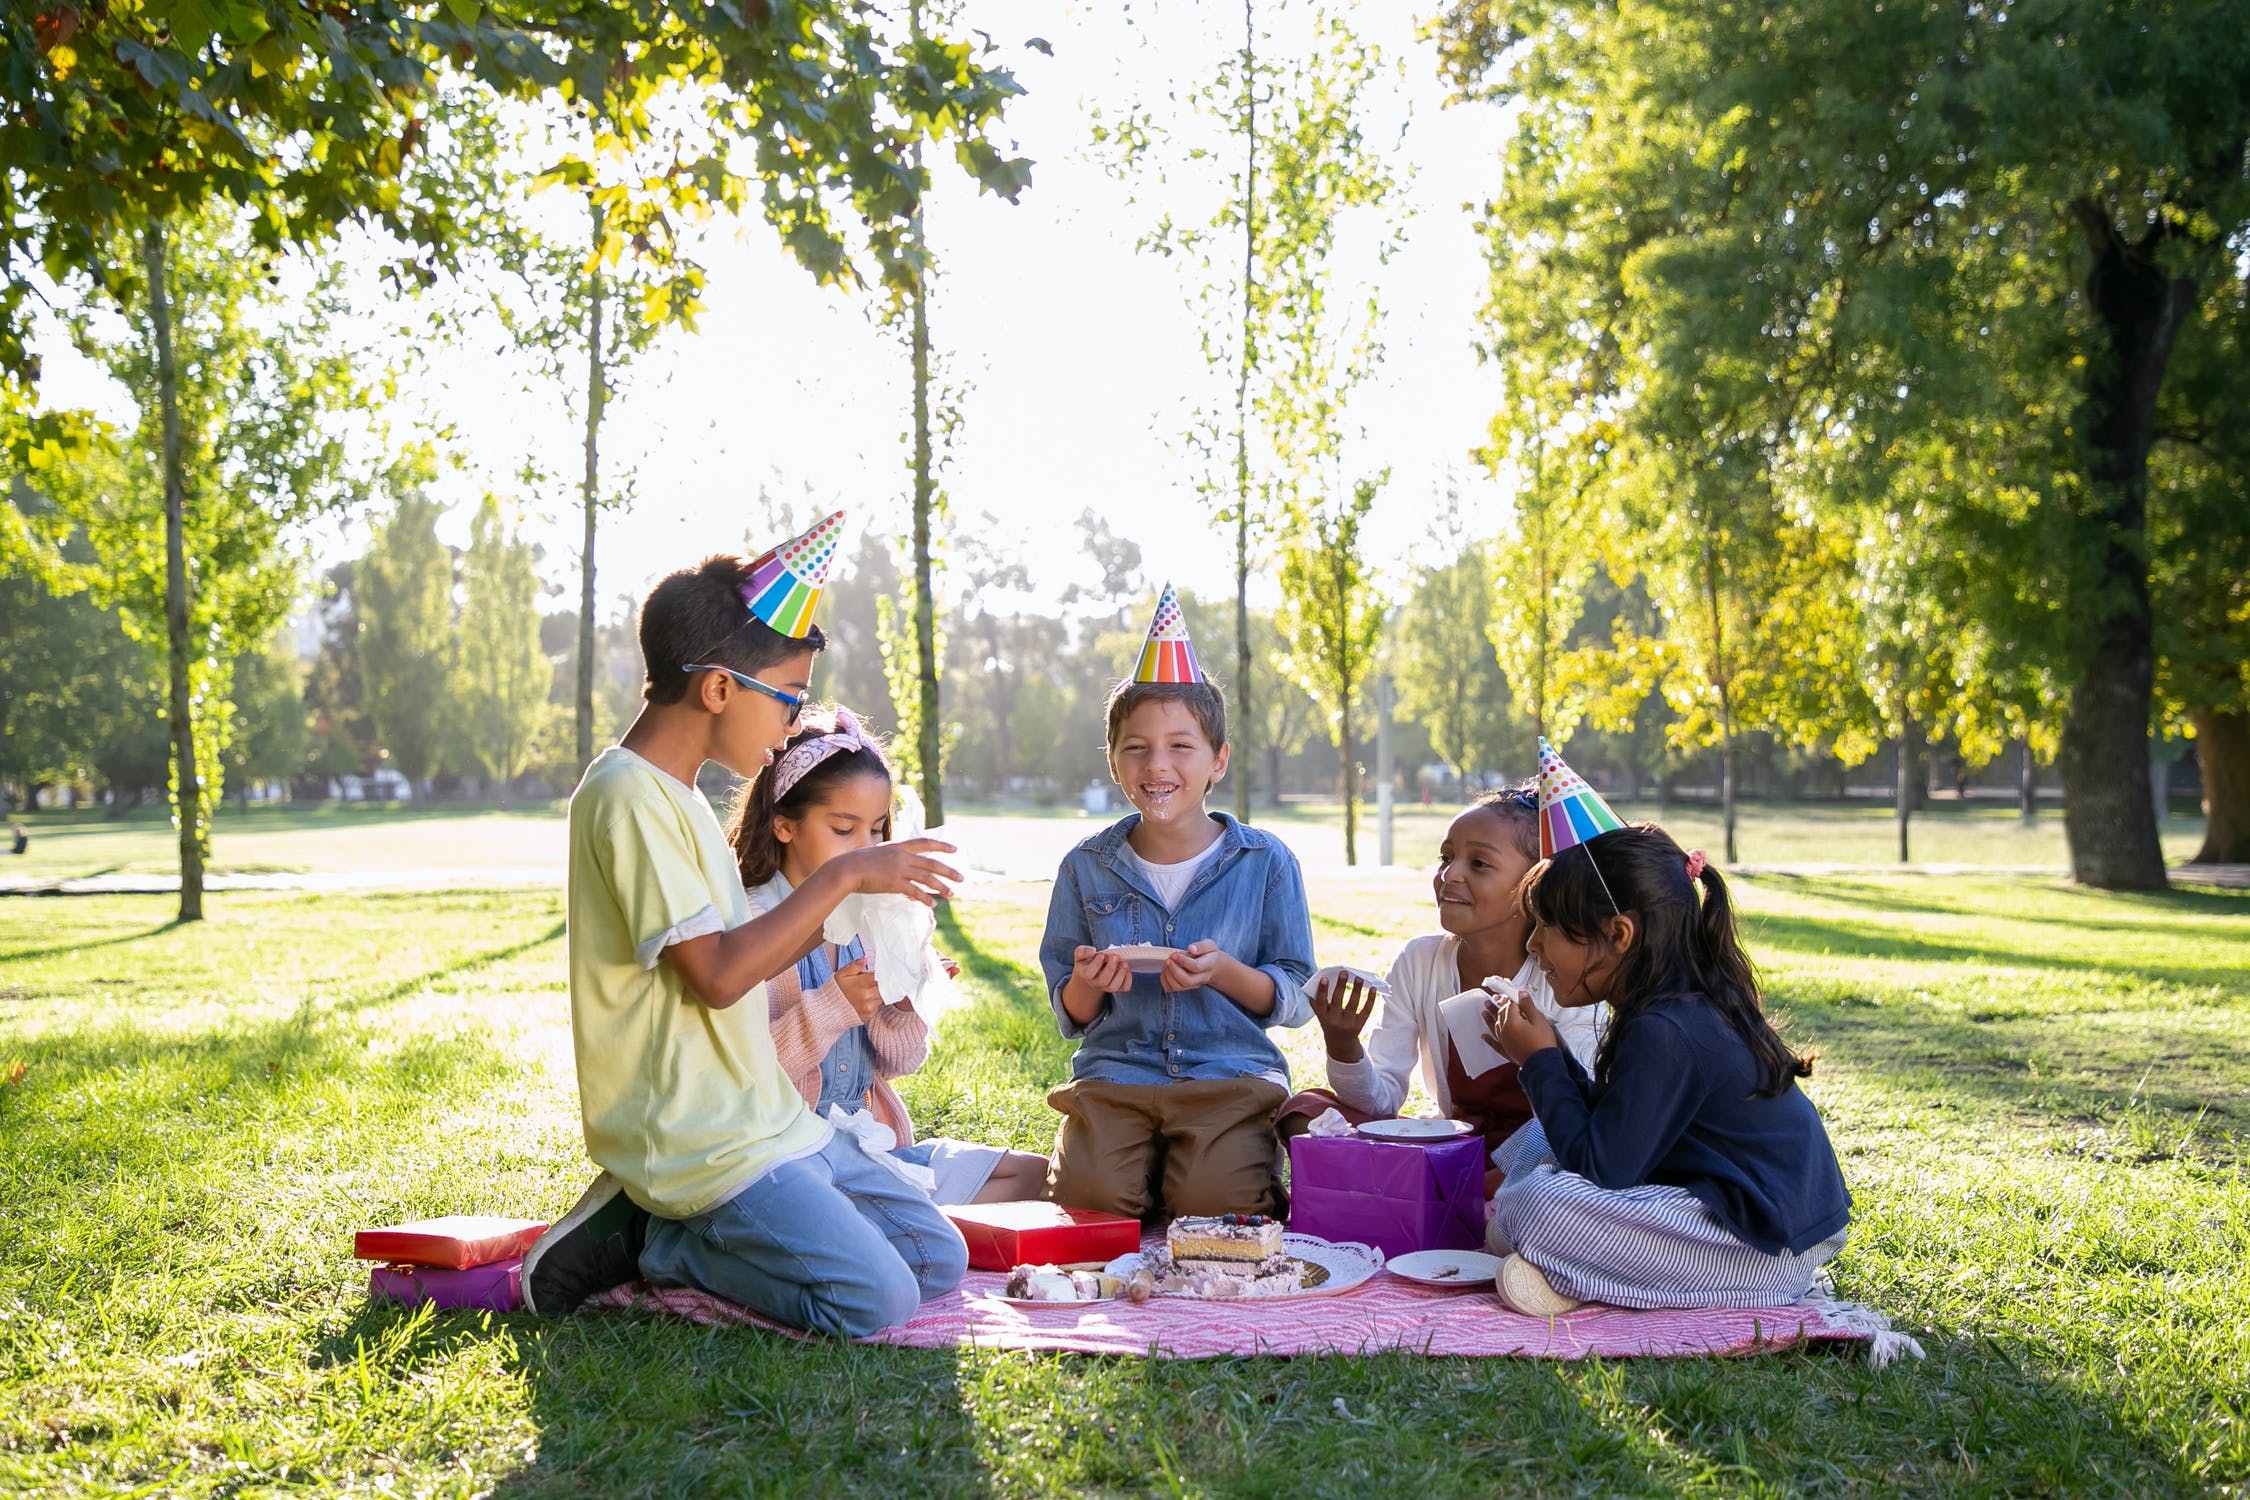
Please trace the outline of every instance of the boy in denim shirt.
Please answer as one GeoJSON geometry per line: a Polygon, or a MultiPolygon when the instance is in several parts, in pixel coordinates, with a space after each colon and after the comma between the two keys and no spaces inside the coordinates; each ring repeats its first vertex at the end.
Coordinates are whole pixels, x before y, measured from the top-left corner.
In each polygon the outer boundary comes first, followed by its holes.
{"type": "Polygon", "coordinates": [[[1049,1183],[1052,1198],[1065,1204],[1133,1215],[1277,1213],[1283,1208],[1273,1116],[1288,1096],[1288,1070],[1267,1029],[1304,1024],[1312,1015],[1302,987],[1313,970],[1307,905],[1297,861],[1279,840],[1205,807],[1228,762],[1223,694],[1200,673],[1174,591],[1166,586],[1134,680],[1120,683],[1108,701],[1107,737],[1112,775],[1137,811],[1071,851],[1056,878],[1040,958],[1062,1034],[1082,1040],[1070,1083],[1048,1097],[1062,1116],[1049,1183]],[[1114,948],[1139,943],[1173,950],[1159,973],[1135,974],[1114,948]]]}

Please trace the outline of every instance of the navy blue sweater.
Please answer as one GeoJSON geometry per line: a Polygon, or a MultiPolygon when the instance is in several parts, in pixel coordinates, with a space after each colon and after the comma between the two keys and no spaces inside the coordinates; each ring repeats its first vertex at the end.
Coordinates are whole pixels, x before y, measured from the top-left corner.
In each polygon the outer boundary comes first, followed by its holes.
{"type": "Polygon", "coordinates": [[[1724,1017],[1698,995],[1663,998],[1625,1022],[1616,1037],[1609,1085],[1601,1086],[1561,1047],[1542,1049],[1521,1066],[1521,1081],[1560,1166],[1610,1190],[1655,1183],[1685,1188],[1745,1243],[1769,1253],[1800,1252],[1836,1234],[1848,1221],[1851,1199],[1820,1117],[1793,1081],[1776,1097],[1758,1097],[1759,1076],[1752,1052],[1724,1017]]]}

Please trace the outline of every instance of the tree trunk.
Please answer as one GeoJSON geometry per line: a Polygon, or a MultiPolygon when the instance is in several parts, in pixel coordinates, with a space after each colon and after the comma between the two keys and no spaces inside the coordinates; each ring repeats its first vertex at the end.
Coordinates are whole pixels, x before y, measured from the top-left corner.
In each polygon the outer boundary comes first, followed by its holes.
{"type": "Polygon", "coordinates": [[[198,921],[203,915],[204,853],[201,794],[192,729],[189,672],[189,602],[184,535],[184,479],[179,428],[177,378],[168,295],[167,243],[161,223],[149,225],[143,236],[143,256],[155,348],[162,431],[161,465],[165,505],[167,656],[169,681],[168,712],[175,778],[175,808],[179,832],[180,887],[179,922],[198,921]]]}
{"type": "Polygon", "coordinates": [[[2065,793],[2065,825],[2075,880],[2111,889],[2163,889],[2167,884],[2153,806],[2147,745],[2155,662],[2145,531],[2148,490],[2147,458],[2154,439],[2157,399],[2178,328],[2193,307],[2193,280],[2168,273],[2159,260],[2166,232],[2163,226],[2129,243],[2098,205],[2082,200],[2077,209],[2093,250],[2087,296],[2103,332],[2103,347],[2089,352],[2082,426],[2088,448],[2091,509],[2084,522],[2094,544],[2093,577],[2078,611],[2084,630],[2063,728],[2060,761],[2065,793]]]}
{"type": "Polygon", "coordinates": [[[1277,808],[1281,807],[1281,776],[1282,754],[1278,743],[1267,745],[1264,749],[1267,765],[1267,802],[1270,807],[1277,808]]]}
{"type": "Polygon", "coordinates": [[[2201,709],[2193,712],[2207,835],[2194,859],[2195,863],[2250,863],[2250,712],[2201,709]]]}
{"type": "Polygon", "coordinates": [[[1347,866],[1356,866],[1356,799],[1357,795],[1355,753],[1356,748],[1351,719],[1352,695],[1348,690],[1341,695],[1340,746],[1342,753],[1342,782],[1344,806],[1344,831],[1347,866]]]}
{"type": "MultiPolygon", "coordinates": [[[[1237,393],[1236,602],[1235,619],[1237,666],[1234,688],[1237,724],[1241,724],[1245,774],[1255,762],[1254,690],[1247,589],[1249,570],[1249,521],[1251,492],[1247,440],[1250,377],[1254,364],[1253,325],[1256,237],[1256,177],[1257,155],[1254,0],[1243,0],[1246,166],[1242,221],[1245,230],[1241,346],[1237,393]]],[[[1245,824],[1251,820],[1253,786],[1247,773],[1235,782],[1235,817],[1245,824]]]]}
{"type": "Polygon", "coordinates": [[[1895,786],[1898,862],[1903,865],[1910,862],[1910,822],[1914,806],[1912,792],[1915,728],[1911,713],[1903,717],[1898,746],[1895,786]]]}
{"type": "MultiPolygon", "coordinates": [[[[941,757],[942,752],[940,674],[936,656],[932,536],[935,495],[930,411],[931,343],[928,315],[930,271],[923,206],[918,200],[910,228],[916,268],[911,317],[914,494],[913,501],[913,536],[915,583],[915,630],[918,676],[918,758],[926,827],[944,823],[941,757]]],[[[910,6],[910,29],[918,42],[921,28],[921,6],[910,6]]],[[[922,181],[922,148],[918,141],[913,148],[913,168],[917,182],[922,181]]]]}
{"type": "Polygon", "coordinates": [[[1737,781],[1736,746],[1729,707],[1723,690],[1721,696],[1721,742],[1720,769],[1723,835],[1726,862],[1730,867],[1737,862],[1737,810],[1736,801],[1737,781]]]}
{"type": "MultiPolygon", "coordinates": [[[[598,496],[598,437],[607,395],[602,346],[605,283],[597,269],[591,280],[586,330],[588,361],[582,492],[583,522],[582,569],[576,681],[576,761],[582,771],[593,757],[594,721],[597,502],[598,496]]],[[[593,240],[598,251],[602,222],[601,210],[590,205],[593,240]]]]}
{"type": "Polygon", "coordinates": [[[2028,736],[2019,742],[2018,792],[2020,817],[2027,822],[2034,820],[2037,814],[2037,769],[2031,744],[2028,736]]]}

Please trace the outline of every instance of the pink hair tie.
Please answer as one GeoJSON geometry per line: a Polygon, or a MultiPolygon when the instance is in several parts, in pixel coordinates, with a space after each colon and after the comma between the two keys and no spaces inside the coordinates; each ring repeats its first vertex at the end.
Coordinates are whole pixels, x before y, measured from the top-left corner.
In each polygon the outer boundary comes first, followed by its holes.
{"type": "Polygon", "coordinates": [[[864,730],[848,708],[839,708],[830,732],[805,741],[789,750],[774,767],[774,800],[778,803],[799,781],[834,754],[866,748],[880,756],[880,747],[864,730]]]}
{"type": "Polygon", "coordinates": [[[1699,880],[1707,866],[1707,857],[1704,851],[1697,849],[1688,852],[1685,868],[1687,876],[1692,882],[1699,880]]]}

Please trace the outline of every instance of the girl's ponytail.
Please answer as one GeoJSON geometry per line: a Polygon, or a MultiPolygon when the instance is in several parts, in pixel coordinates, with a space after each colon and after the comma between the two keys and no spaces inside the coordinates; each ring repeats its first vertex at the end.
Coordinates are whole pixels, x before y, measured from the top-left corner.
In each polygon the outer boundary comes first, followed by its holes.
{"type": "Polygon", "coordinates": [[[1700,850],[1689,859],[1700,864],[1690,883],[1701,887],[1701,898],[1691,934],[1702,990],[1714,999],[1752,1051],[1762,1080],[1761,1094],[1769,1096],[1782,1092],[1793,1079],[1812,1074],[1811,1058],[1798,1054],[1783,1041],[1763,1013],[1754,965],[1740,941],[1728,887],[1717,869],[1700,860],[1700,850]]]}

